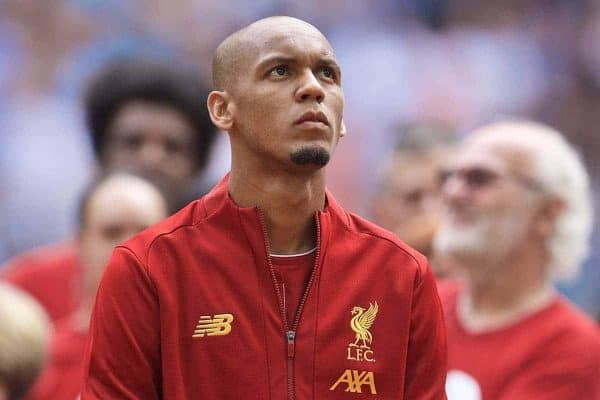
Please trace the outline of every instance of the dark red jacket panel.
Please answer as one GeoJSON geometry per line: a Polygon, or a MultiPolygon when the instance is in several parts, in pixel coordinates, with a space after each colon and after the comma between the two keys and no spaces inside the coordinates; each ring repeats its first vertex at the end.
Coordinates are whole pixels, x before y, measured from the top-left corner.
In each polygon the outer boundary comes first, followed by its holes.
{"type": "Polygon", "coordinates": [[[296,334],[293,358],[289,357],[279,299],[274,287],[268,260],[264,229],[258,209],[237,207],[228,195],[225,179],[213,192],[116,249],[101,283],[93,316],[87,354],[83,399],[286,399],[291,385],[296,399],[338,399],[361,398],[375,394],[380,399],[443,399],[446,368],[446,342],[441,309],[434,282],[425,259],[385,231],[341,209],[329,193],[327,207],[317,215],[320,232],[315,274],[305,302],[296,334]],[[208,319],[219,333],[193,337],[208,319]],[[351,320],[359,314],[372,315],[376,315],[351,327],[351,320]]]}

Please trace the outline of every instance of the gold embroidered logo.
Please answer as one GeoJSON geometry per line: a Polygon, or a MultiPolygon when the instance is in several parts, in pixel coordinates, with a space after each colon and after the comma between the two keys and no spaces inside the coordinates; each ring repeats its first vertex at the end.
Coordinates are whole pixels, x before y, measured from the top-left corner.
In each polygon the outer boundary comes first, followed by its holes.
{"type": "Polygon", "coordinates": [[[331,391],[335,390],[339,384],[346,383],[347,386],[344,392],[358,393],[362,393],[362,386],[367,384],[370,390],[371,394],[377,394],[374,376],[373,372],[367,371],[361,371],[346,369],[342,375],[338,379],[330,388],[330,392],[331,391]]]}
{"type": "Polygon", "coordinates": [[[201,338],[207,336],[219,336],[228,335],[231,331],[231,324],[234,319],[233,314],[219,314],[212,316],[201,316],[193,334],[192,338],[201,338]]]}
{"type": "Polygon", "coordinates": [[[370,329],[374,322],[378,312],[378,305],[376,301],[374,304],[370,303],[370,307],[367,309],[357,306],[353,307],[351,313],[353,316],[350,322],[350,326],[355,333],[355,341],[349,344],[347,350],[347,359],[349,360],[375,362],[373,351],[370,346],[372,344],[373,338],[370,329]]]}

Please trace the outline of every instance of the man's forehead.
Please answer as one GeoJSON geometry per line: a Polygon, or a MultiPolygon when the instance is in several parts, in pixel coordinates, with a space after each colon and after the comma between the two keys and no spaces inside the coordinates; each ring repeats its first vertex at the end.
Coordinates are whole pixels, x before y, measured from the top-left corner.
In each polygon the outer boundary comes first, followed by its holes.
{"type": "Polygon", "coordinates": [[[318,29],[304,21],[290,17],[271,17],[258,21],[234,33],[227,38],[218,46],[213,59],[213,84],[217,90],[233,90],[238,79],[242,75],[247,76],[246,72],[269,59],[291,59],[295,61],[301,59],[332,64],[336,64],[331,45],[318,29]]]}
{"type": "Polygon", "coordinates": [[[247,45],[247,49],[251,50],[248,55],[251,58],[261,58],[273,53],[293,53],[300,52],[304,55],[312,55],[333,58],[334,56],[333,50],[330,44],[320,31],[311,25],[302,21],[291,18],[274,18],[257,22],[249,26],[243,35],[243,41],[247,45]]]}
{"type": "Polygon", "coordinates": [[[266,38],[272,35],[299,35],[303,34],[312,35],[321,39],[327,41],[321,32],[317,28],[310,24],[297,18],[287,17],[271,17],[263,19],[251,24],[244,29],[244,33],[254,39],[266,38]]]}
{"type": "Polygon", "coordinates": [[[476,135],[468,138],[452,161],[454,166],[467,168],[472,166],[487,167],[497,170],[509,171],[519,173],[530,166],[530,158],[527,149],[520,145],[518,141],[508,137],[504,137],[493,135],[476,135]]]}

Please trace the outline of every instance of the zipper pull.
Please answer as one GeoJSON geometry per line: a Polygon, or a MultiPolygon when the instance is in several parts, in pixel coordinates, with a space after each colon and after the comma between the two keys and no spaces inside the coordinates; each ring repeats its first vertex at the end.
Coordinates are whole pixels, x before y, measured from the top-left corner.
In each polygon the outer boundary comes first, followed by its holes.
{"type": "Polygon", "coordinates": [[[293,331],[288,331],[287,333],[286,331],[287,345],[287,355],[290,359],[294,358],[295,350],[295,332],[293,331]]]}

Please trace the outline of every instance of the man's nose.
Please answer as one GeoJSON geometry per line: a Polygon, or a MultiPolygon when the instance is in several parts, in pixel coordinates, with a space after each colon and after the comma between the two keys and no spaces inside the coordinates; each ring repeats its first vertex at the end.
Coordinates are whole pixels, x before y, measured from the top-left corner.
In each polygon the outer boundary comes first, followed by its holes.
{"type": "Polygon", "coordinates": [[[454,204],[462,202],[468,197],[469,192],[469,188],[464,179],[457,176],[451,176],[445,181],[441,187],[441,198],[445,204],[454,204]]]}
{"type": "Polygon", "coordinates": [[[161,163],[164,159],[166,153],[160,144],[152,143],[146,143],[142,148],[140,154],[140,161],[144,169],[149,172],[156,170],[161,163]]]}
{"type": "Polygon", "coordinates": [[[324,99],[325,93],[321,84],[317,78],[312,71],[306,71],[303,75],[301,85],[296,92],[296,101],[301,102],[312,100],[316,101],[317,103],[321,103],[324,99]]]}

